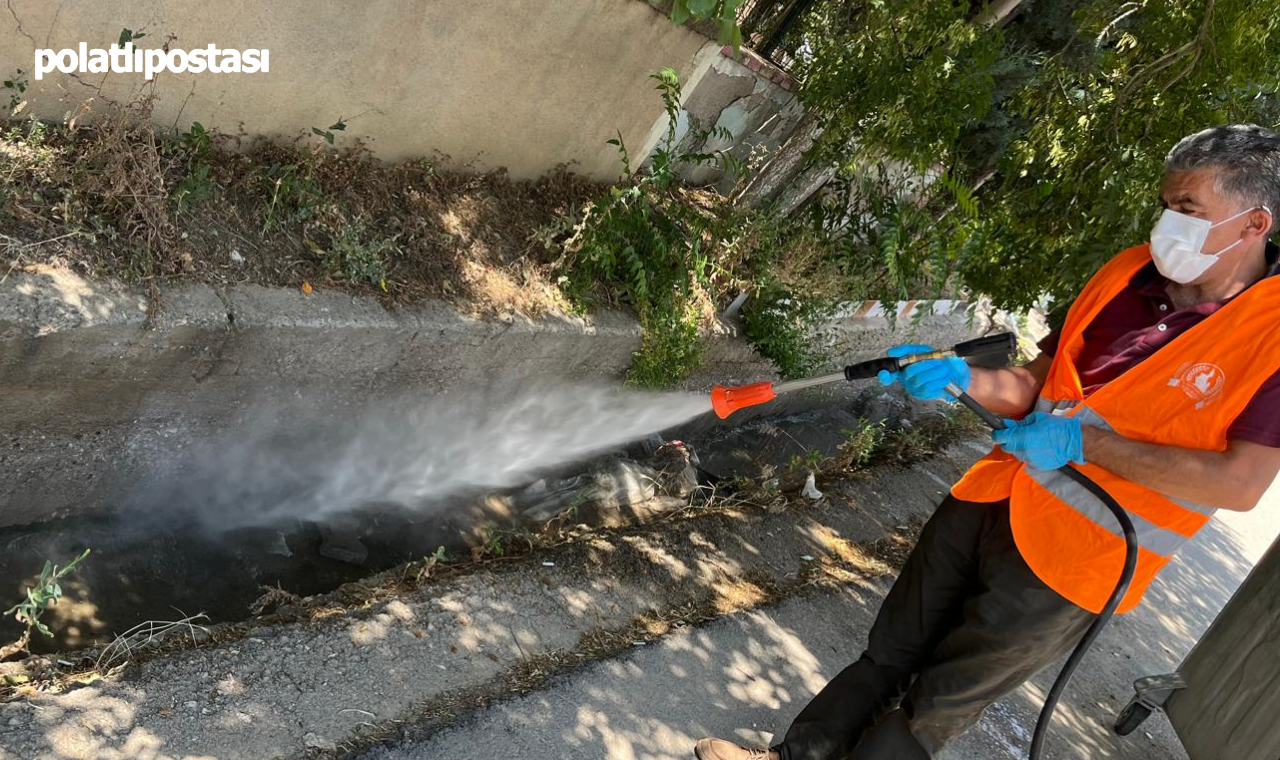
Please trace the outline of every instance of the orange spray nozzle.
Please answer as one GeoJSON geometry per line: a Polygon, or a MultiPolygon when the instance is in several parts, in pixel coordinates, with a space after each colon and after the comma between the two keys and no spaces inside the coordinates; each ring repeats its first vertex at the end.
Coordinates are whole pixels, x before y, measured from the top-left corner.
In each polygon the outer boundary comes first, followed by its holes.
{"type": "Polygon", "coordinates": [[[734,412],[746,407],[762,404],[777,398],[772,382],[760,382],[752,384],[730,387],[719,385],[714,386],[711,391],[712,405],[713,409],[719,418],[724,419],[734,412]]]}

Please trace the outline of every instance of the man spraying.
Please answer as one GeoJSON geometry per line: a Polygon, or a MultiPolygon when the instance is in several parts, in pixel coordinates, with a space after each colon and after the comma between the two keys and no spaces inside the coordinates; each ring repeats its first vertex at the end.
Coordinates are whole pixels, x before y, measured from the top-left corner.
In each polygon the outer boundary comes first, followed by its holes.
{"type": "MultiPolygon", "coordinates": [[[[1123,251],[1098,271],[1073,304],[1063,326],[1040,343],[1041,355],[1024,366],[992,370],[971,368],[960,358],[929,360],[881,376],[882,383],[900,382],[915,399],[949,399],[945,388],[953,382],[991,410],[1019,420],[992,434],[998,447],[965,474],[934,513],[877,615],[863,656],[836,676],[800,713],[777,746],[754,750],[718,739],[702,739],[694,749],[699,760],[928,760],[979,720],[984,709],[1072,650],[1115,588],[1126,545],[1106,507],[1056,469],[1071,462],[1119,501],[1135,525],[1139,544],[1138,568],[1117,612],[1129,612],[1180,546],[1208,522],[1216,509],[1251,510],[1280,470],[1280,265],[1280,249],[1270,242],[1280,208],[1280,136],[1259,126],[1233,125],[1208,129],[1181,140],[1167,156],[1161,199],[1164,210],[1147,243],[1123,251]]],[[[920,353],[929,347],[910,345],[892,348],[891,357],[920,353]]]]}

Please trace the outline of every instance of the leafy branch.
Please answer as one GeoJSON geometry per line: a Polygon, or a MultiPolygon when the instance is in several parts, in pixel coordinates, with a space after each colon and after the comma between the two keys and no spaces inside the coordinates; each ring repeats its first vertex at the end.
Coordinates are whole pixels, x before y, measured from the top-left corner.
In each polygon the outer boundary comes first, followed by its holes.
{"type": "Polygon", "coordinates": [[[27,589],[25,599],[4,612],[5,616],[13,615],[17,621],[26,627],[22,636],[17,642],[0,648],[0,660],[28,649],[32,628],[47,637],[53,637],[53,633],[40,619],[44,612],[58,603],[64,594],[59,582],[77,567],[91,552],[88,548],[83,553],[61,569],[47,560],[35,585],[27,589]]]}
{"type": "Polygon", "coordinates": [[[722,45],[732,45],[735,51],[740,50],[742,43],[742,33],[737,21],[737,9],[742,0],[674,0],[670,13],[671,20],[677,24],[682,25],[692,19],[698,21],[717,21],[719,25],[718,43],[722,45]]]}

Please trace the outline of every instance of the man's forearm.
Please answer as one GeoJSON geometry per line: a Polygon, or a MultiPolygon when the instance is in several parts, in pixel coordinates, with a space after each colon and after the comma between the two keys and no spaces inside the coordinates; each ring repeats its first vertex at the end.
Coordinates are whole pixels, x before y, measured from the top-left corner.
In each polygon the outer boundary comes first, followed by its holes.
{"type": "Polygon", "coordinates": [[[968,394],[991,411],[999,415],[1021,417],[1032,409],[1039,394],[1043,382],[1029,366],[1024,366],[995,369],[973,368],[968,394]]]}
{"type": "Polygon", "coordinates": [[[1246,512],[1256,505],[1270,480],[1250,471],[1228,452],[1209,451],[1136,441],[1095,427],[1083,426],[1084,457],[1086,462],[1100,466],[1121,477],[1169,496],[1205,505],[1246,512]]]}

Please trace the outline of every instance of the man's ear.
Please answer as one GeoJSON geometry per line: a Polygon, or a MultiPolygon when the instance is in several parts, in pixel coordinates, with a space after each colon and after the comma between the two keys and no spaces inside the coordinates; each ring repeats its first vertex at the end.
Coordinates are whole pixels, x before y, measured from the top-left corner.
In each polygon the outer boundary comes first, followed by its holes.
{"type": "Polygon", "coordinates": [[[1266,207],[1260,207],[1251,211],[1248,216],[1248,223],[1242,236],[1247,239],[1258,238],[1268,239],[1274,220],[1273,213],[1266,207]]]}

